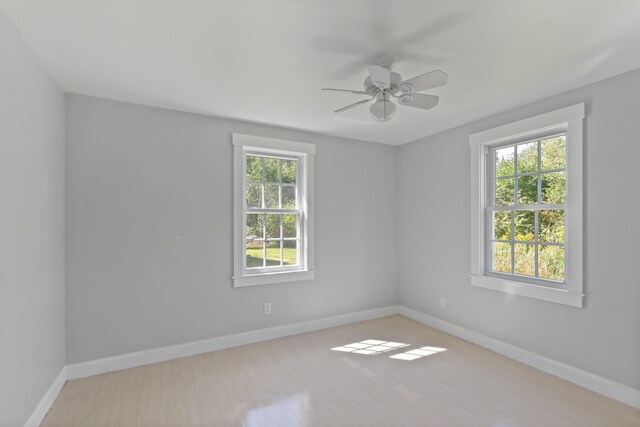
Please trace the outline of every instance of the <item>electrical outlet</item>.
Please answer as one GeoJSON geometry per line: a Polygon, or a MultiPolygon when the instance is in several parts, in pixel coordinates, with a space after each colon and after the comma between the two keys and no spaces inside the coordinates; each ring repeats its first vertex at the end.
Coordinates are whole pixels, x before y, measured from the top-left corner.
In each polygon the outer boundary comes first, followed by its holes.
{"type": "Polygon", "coordinates": [[[270,315],[271,313],[271,303],[269,302],[265,302],[267,303],[264,303],[263,313],[266,315],[270,315]]]}
{"type": "Polygon", "coordinates": [[[442,308],[446,308],[446,298],[442,297],[440,299],[440,305],[442,308]]]}

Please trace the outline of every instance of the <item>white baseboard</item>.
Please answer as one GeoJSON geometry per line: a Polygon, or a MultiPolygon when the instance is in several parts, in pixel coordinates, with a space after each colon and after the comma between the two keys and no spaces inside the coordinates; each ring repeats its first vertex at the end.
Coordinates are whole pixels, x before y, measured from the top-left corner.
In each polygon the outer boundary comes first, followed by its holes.
{"type": "Polygon", "coordinates": [[[39,426],[63,387],[67,379],[67,369],[65,365],[56,377],[51,385],[33,412],[24,425],[26,427],[35,427],[39,426]]]}
{"type": "MultiPolygon", "coordinates": [[[[393,305],[385,307],[252,331],[175,345],[67,365],[64,379],[73,379],[145,365],[208,352],[342,325],[396,314],[400,314],[417,321],[501,354],[631,406],[640,409],[640,390],[616,382],[484,335],[404,306],[393,305]]],[[[43,417],[64,383],[59,384],[59,388],[53,387],[60,381],[58,377],[28,422],[29,426],[38,424],[30,423],[32,419],[39,420],[36,415],[41,412],[43,417]],[[43,403],[49,402],[48,406],[43,403]]]]}
{"type": "Polygon", "coordinates": [[[392,315],[398,313],[398,306],[393,305],[385,307],[313,320],[273,327],[247,332],[147,350],[67,365],[67,378],[70,380],[134,367],[213,351],[263,341],[352,323],[392,315]]]}
{"type": "Polygon", "coordinates": [[[399,306],[399,314],[486,348],[563,379],[636,408],[640,409],[640,390],[613,381],[563,363],[537,354],[448,322],[426,314],[403,306],[399,306]]]}

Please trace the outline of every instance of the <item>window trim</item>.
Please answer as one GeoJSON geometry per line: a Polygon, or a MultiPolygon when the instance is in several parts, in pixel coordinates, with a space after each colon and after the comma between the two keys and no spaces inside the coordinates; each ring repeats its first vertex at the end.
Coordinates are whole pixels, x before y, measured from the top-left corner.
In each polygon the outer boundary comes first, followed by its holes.
{"type": "Polygon", "coordinates": [[[311,144],[256,136],[233,133],[232,140],[234,155],[234,221],[233,236],[234,240],[233,259],[234,271],[233,278],[233,287],[243,287],[314,279],[314,221],[313,217],[314,201],[314,167],[315,145],[311,144]],[[268,271],[261,269],[246,269],[245,262],[245,158],[245,153],[257,153],[279,155],[299,158],[302,164],[298,171],[298,188],[301,214],[300,229],[300,249],[299,253],[300,265],[293,268],[289,266],[268,271]]]}
{"type": "Polygon", "coordinates": [[[470,174],[471,178],[471,254],[470,277],[470,285],[577,307],[583,307],[583,194],[583,121],[585,117],[585,104],[581,103],[469,135],[469,143],[471,154],[470,174]],[[562,288],[520,281],[518,275],[512,278],[498,277],[487,271],[485,260],[486,243],[485,238],[486,227],[487,167],[486,154],[490,146],[507,145],[541,137],[555,133],[565,133],[567,142],[567,195],[565,217],[566,224],[565,253],[565,282],[562,288]]]}

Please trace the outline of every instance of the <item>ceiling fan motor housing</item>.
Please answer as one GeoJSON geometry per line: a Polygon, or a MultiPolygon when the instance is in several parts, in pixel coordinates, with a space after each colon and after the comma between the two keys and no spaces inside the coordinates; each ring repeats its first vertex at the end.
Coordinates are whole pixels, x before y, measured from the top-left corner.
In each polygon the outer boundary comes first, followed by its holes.
{"type": "MultiPolygon", "coordinates": [[[[402,78],[400,74],[391,71],[390,88],[384,90],[390,93],[394,94],[398,92],[402,78]]],[[[364,90],[372,96],[375,95],[381,91],[379,87],[374,84],[370,76],[367,76],[364,81],[364,90]]]]}

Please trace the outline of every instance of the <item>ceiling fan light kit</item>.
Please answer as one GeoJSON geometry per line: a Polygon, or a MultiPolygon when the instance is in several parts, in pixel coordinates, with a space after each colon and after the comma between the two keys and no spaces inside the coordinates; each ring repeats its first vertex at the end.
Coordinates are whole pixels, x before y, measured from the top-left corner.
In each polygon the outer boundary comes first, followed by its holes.
{"type": "Polygon", "coordinates": [[[369,109],[371,115],[374,120],[382,122],[389,120],[395,115],[396,109],[396,105],[392,103],[389,99],[389,94],[385,93],[379,93],[375,102],[371,105],[369,109]]]}
{"type": "Polygon", "coordinates": [[[384,54],[373,57],[368,68],[369,74],[364,81],[364,91],[328,88],[322,90],[347,92],[362,95],[367,95],[371,98],[350,104],[335,111],[337,114],[376,99],[369,109],[371,116],[375,121],[384,122],[394,117],[396,110],[396,106],[390,99],[397,98],[399,104],[427,110],[436,106],[440,100],[438,96],[416,93],[445,85],[448,79],[447,74],[439,70],[429,72],[404,81],[400,74],[392,71],[395,61],[391,55],[384,54]]]}

